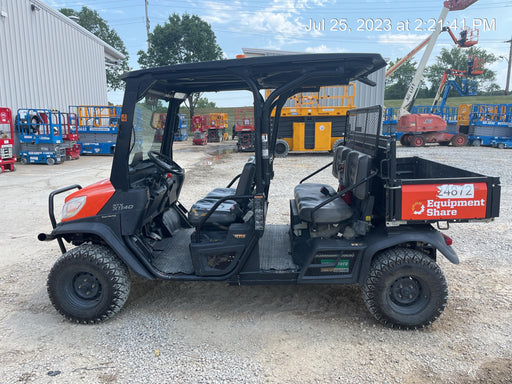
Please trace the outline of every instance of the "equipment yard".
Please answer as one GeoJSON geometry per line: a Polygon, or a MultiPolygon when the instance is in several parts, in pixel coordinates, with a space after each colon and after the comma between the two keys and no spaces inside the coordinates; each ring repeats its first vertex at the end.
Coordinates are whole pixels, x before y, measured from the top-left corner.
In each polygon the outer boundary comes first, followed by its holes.
{"type": "MultiPolygon", "coordinates": [[[[222,282],[180,282],[148,281],[132,276],[132,289],[126,305],[114,318],[97,325],[77,325],[67,321],[51,306],[46,290],[47,274],[60,253],[57,242],[45,243],[36,240],[37,233],[51,228],[48,216],[48,194],[53,190],[77,183],[84,186],[109,176],[112,157],[87,157],[51,167],[43,165],[20,165],[16,172],[1,175],[0,190],[3,197],[0,270],[0,379],[2,383],[28,382],[43,383],[119,383],[123,382],[172,383],[510,383],[512,375],[512,234],[512,167],[512,152],[480,147],[450,147],[429,146],[421,148],[397,148],[398,156],[418,156],[481,173],[500,177],[502,186],[500,217],[490,223],[459,223],[444,232],[453,239],[453,246],[462,263],[454,265],[441,256],[438,260],[447,277],[449,289],[448,305],[438,320],[427,329],[416,331],[391,330],[379,324],[365,308],[358,286],[329,285],[307,286],[229,286],[222,282]]],[[[251,154],[235,152],[236,144],[231,141],[201,147],[182,142],[175,145],[175,158],[187,172],[180,201],[188,208],[215,185],[227,184],[251,154]]],[[[267,220],[269,224],[286,223],[289,217],[287,208],[295,186],[300,179],[332,160],[330,154],[293,154],[283,159],[278,159],[267,220]]],[[[314,177],[318,182],[335,184],[329,170],[314,177]]],[[[62,194],[55,206],[62,207],[62,194]]]]}

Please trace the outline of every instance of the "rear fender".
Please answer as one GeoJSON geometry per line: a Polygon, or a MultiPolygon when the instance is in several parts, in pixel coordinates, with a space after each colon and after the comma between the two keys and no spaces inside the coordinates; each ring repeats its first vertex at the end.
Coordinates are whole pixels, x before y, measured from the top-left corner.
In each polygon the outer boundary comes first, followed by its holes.
{"type": "Polygon", "coordinates": [[[150,279],[154,279],[154,277],[133,254],[115,232],[108,226],[102,223],[88,222],[71,222],[67,223],[62,223],[59,225],[52,231],[51,236],[58,238],[70,234],[92,234],[102,239],[118,256],[135,274],[143,278],[150,279]]]}
{"type": "Polygon", "coordinates": [[[454,264],[459,264],[459,258],[451,246],[447,245],[442,233],[431,227],[417,230],[410,230],[395,234],[388,234],[387,236],[376,239],[372,243],[364,252],[363,259],[363,263],[360,276],[360,282],[363,283],[366,279],[372,261],[375,255],[379,252],[386,249],[413,242],[423,242],[429,244],[445,256],[448,260],[454,264]]]}

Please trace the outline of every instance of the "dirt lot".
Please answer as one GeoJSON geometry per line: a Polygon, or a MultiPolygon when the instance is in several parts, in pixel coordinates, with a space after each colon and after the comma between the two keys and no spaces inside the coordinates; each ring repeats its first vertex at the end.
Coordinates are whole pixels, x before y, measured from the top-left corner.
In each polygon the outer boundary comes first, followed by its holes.
{"type": "MultiPolygon", "coordinates": [[[[457,266],[440,257],[439,263],[448,280],[450,292],[448,307],[432,327],[421,331],[395,331],[382,327],[367,312],[357,286],[290,286],[229,287],[222,283],[185,283],[133,280],[131,294],[123,310],[106,323],[92,326],[76,325],[64,320],[52,307],[46,293],[46,276],[59,253],[57,242],[41,243],[36,240],[37,233],[50,230],[47,199],[52,190],[75,183],[86,185],[109,176],[111,157],[86,157],[57,166],[19,165],[17,172],[0,175],[2,224],[0,230],[0,380],[4,383],[30,382],[41,383],[185,383],[512,383],[512,378],[512,234],[511,229],[512,151],[487,148],[457,148],[433,146],[419,149],[398,149],[401,156],[414,154],[502,178],[501,217],[491,223],[453,225],[446,233],[452,238],[462,263],[457,266]]],[[[213,187],[225,185],[241,168],[248,154],[231,153],[232,143],[194,147],[189,143],[180,143],[175,159],[188,171],[181,201],[188,207],[213,187]]],[[[288,223],[288,200],[292,195],[293,187],[305,175],[330,161],[329,154],[293,154],[277,162],[268,223],[288,223]]],[[[315,180],[335,184],[330,172],[325,172],[315,180]]]]}

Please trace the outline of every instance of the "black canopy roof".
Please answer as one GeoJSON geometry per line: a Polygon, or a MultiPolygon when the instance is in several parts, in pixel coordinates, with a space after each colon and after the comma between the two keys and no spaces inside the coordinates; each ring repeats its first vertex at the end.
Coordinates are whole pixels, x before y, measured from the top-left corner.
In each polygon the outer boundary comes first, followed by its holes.
{"type": "Polygon", "coordinates": [[[387,65],[380,54],[360,53],[337,53],[335,54],[309,54],[274,56],[225,60],[167,66],[135,71],[123,75],[123,79],[128,82],[138,81],[146,85],[138,89],[141,94],[149,87],[154,91],[165,93],[174,92],[190,93],[196,92],[241,90],[250,88],[246,79],[251,80],[258,89],[276,89],[305,74],[311,74],[310,78],[301,83],[301,88],[309,88],[332,85],[343,85],[355,80],[367,82],[367,75],[387,65]]]}

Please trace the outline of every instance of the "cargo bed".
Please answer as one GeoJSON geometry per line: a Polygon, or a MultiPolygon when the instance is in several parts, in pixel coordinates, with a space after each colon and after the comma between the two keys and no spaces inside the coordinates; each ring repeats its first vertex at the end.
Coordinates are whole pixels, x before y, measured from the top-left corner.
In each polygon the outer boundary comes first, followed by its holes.
{"type": "Polygon", "coordinates": [[[465,222],[479,220],[490,220],[499,216],[500,194],[500,181],[498,177],[491,177],[418,157],[396,158],[396,138],[380,136],[379,112],[369,112],[365,109],[350,111],[347,130],[347,147],[370,156],[373,168],[378,170],[378,180],[372,181],[370,194],[375,198],[375,214],[385,217],[387,226],[440,222],[465,222]]]}
{"type": "Polygon", "coordinates": [[[417,157],[396,158],[396,169],[389,181],[387,188],[388,204],[386,217],[389,222],[432,222],[439,221],[458,222],[478,220],[489,220],[499,215],[500,192],[499,178],[487,176],[417,157]]]}

